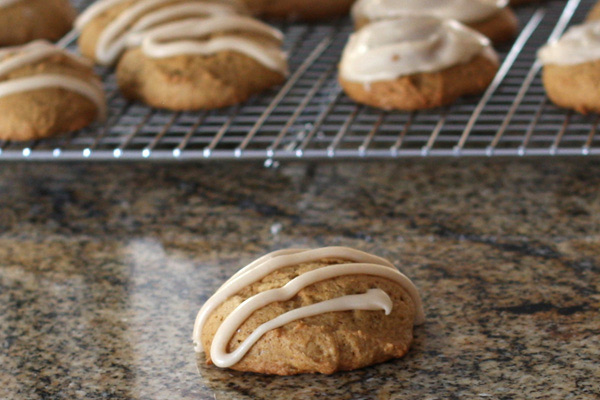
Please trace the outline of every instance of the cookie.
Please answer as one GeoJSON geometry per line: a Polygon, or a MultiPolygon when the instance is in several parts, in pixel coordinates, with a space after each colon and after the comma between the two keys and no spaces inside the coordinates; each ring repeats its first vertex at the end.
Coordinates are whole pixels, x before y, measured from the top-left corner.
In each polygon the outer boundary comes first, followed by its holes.
{"type": "Polygon", "coordinates": [[[233,105],[247,100],[250,96],[282,83],[287,75],[287,62],[285,53],[280,48],[283,35],[277,30],[249,17],[230,15],[198,19],[189,19],[161,26],[148,33],[140,46],[127,50],[117,66],[117,80],[123,94],[129,99],[141,101],[151,106],[175,110],[214,109],[233,105]]]}
{"type": "Polygon", "coordinates": [[[243,0],[251,11],[255,14],[268,18],[298,20],[316,21],[339,16],[347,15],[349,12],[354,0],[243,0]]]}
{"type": "Polygon", "coordinates": [[[352,8],[352,16],[358,29],[371,22],[387,19],[392,19],[405,16],[426,16],[444,19],[454,19],[478,31],[488,37],[495,43],[500,43],[510,40],[515,37],[518,32],[518,20],[515,14],[508,6],[508,0],[498,0],[494,1],[484,0],[436,0],[424,2],[419,0],[358,0],[352,8]]]}
{"type": "Polygon", "coordinates": [[[0,46],[12,46],[24,44],[37,39],[46,39],[54,42],[71,30],[76,13],[69,0],[0,0],[0,46]]]}
{"type": "Polygon", "coordinates": [[[88,62],[65,51],[47,42],[37,41],[25,46],[8,48],[0,51],[0,127],[0,139],[19,141],[40,139],[80,129],[88,125],[98,118],[103,118],[106,111],[101,83],[88,62]]]}
{"type": "Polygon", "coordinates": [[[236,14],[247,14],[247,10],[238,0],[101,0],[96,2],[78,17],[75,23],[75,27],[80,33],[78,43],[81,53],[101,65],[110,66],[115,64],[126,49],[130,40],[135,40],[149,30],[159,25],[194,17],[203,17],[236,14]]]}
{"type": "Polygon", "coordinates": [[[454,20],[439,20],[434,18],[414,16],[375,22],[366,26],[351,36],[342,56],[339,79],[342,87],[348,96],[360,103],[388,110],[394,109],[410,111],[437,107],[449,104],[462,96],[479,94],[485,90],[494,78],[499,68],[498,58],[486,37],[454,20]]]}
{"type": "Polygon", "coordinates": [[[584,114],[592,112],[600,112],[600,92],[598,88],[600,80],[600,21],[595,21],[570,28],[561,39],[545,46],[538,52],[538,59],[543,65],[542,78],[547,94],[551,101],[560,107],[572,109],[584,114]]]}
{"type": "Polygon", "coordinates": [[[331,247],[314,250],[280,250],[263,257],[241,270],[222,286],[204,305],[198,315],[194,328],[193,338],[197,351],[204,351],[208,362],[224,368],[270,374],[289,375],[304,373],[320,373],[329,374],[343,370],[352,370],[406,355],[413,339],[413,325],[422,323],[424,319],[420,296],[414,284],[388,261],[359,251],[341,247],[331,247]]]}

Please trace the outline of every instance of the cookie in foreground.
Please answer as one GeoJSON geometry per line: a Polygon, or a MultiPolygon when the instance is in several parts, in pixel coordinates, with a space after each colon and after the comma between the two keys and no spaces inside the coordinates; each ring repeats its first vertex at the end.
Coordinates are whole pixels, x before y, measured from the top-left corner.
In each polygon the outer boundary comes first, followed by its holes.
{"type": "Polygon", "coordinates": [[[194,328],[193,338],[196,350],[205,352],[207,362],[223,368],[268,374],[289,375],[304,373],[320,373],[329,374],[339,371],[356,369],[404,356],[413,341],[413,326],[423,323],[424,317],[420,296],[414,284],[387,260],[353,249],[342,247],[331,247],[312,250],[280,250],[264,256],[242,269],[224,284],[204,305],[198,314],[194,328]]]}
{"type": "Polygon", "coordinates": [[[548,96],[553,103],[561,107],[572,109],[584,114],[592,112],[600,112],[600,93],[598,89],[600,80],[600,21],[593,21],[581,25],[572,27],[557,41],[544,46],[538,53],[538,59],[543,65],[542,80],[548,96]]]}
{"type": "Polygon", "coordinates": [[[95,120],[104,118],[106,107],[101,81],[93,71],[92,66],[88,61],[44,41],[36,41],[28,45],[8,48],[0,50],[0,121],[0,139],[20,141],[46,138],[61,133],[65,133],[83,128],[95,120]]]}
{"type": "Polygon", "coordinates": [[[69,0],[0,0],[0,46],[12,46],[24,44],[36,39],[43,39],[54,41],[59,39],[70,30],[77,13],[69,0]]]}
{"type": "Polygon", "coordinates": [[[508,5],[508,0],[430,0],[426,1],[420,0],[357,0],[352,9],[352,15],[357,29],[376,21],[405,17],[426,16],[442,19],[454,19],[478,31],[486,36],[494,43],[501,43],[513,39],[518,32],[518,20],[515,14],[508,5]]]}
{"type": "Polygon", "coordinates": [[[348,96],[360,103],[388,110],[393,109],[410,111],[437,107],[449,104],[463,96],[479,94],[487,88],[494,78],[499,68],[498,56],[485,36],[455,21],[417,16],[378,21],[366,26],[351,36],[342,56],[339,78],[341,85],[348,96]]]}

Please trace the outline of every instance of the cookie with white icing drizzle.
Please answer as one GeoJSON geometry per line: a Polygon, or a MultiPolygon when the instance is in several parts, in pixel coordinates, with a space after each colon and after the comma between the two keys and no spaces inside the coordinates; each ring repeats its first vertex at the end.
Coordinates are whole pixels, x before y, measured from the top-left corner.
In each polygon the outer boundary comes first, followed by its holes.
{"type": "Polygon", "coordinates": [[[500,43],[514,38],[518,31],[518,21],[516,15],[508,6],[508,0],[359,0],[353,5],[352,14],[355,24],[358,28],[375,21],[411,16],[427,16],[442,19],[454,19],[478,31],[488,37],[495,43],[500,43]]]}
{"type": "Polygon", "coordinates": [[[106,110],[104,95],[100,79],[95,74],[89,61],[71,54],[45,41],[35,41],[28,45],[8,48],[0,50],[0,126],[0,139],[17,141],[39,139],[80,129],[88,125],[98,118],[104,118],[106,110]]]}
{"type": "Polygon", "coordinates": [[[262,257],[241,270],[223,285],[204,305],[198,314],[192,336],[198,352],[204,350],[207,362],[225,368],[271,374],[288,375],[303,373],[331,373],[342,370],[352,370],[402,356],[407,352],[413,339],[413,327],[424,322],[423,309],[419,293],[413,283],[387,260],[359,251],[343,247],[331,247],[313,250],[280,250],[262,257]]]}
{"type": "Polygon", "coordinates": [[[155,107],[176,110],[191,110],[219,108],[243,102],[252,95],[283,82],[288,71],[286,54],[281,49],[283,33],[255,19],[248,17],[246,8],[235,0],[102,0],[85,11],[77,21],[76,26],[81,32],[80,45],[83,54],[105,65],[114,65],[118,60],[117,73],[118,83],[124,95],[129,99],[138,100],[155,107]]]}
{"type": "Polygon", "coordinates": [[[38,39],[44,39],[52,41],[58,40],[71,29],[76,16],[76,12],[69,0],[0,0],[0,47],[20,45],[38,39]]]}
{"type": "Polygon", "coordinates": [[[484,91],[492,81],[499,67],[498,58],[489,41],[486,37],[454,20],[440,20],[435,18],[414,16],[375,22],[366,26],[352,35],[344,51],[340,65],[339,81],[347,95],[357,102],[384,109],[415,110],[438,107],[452,103],[459,97],[478,94],[484,91]]]}
{"type": "Polygon", "coordinates": [[[316,21],[348,14],[352,5],[355,0],[243,0],[251,11],[256,14],[267,18],[316,21]]]}
{"type": "Polygon", "coordinates": [[[197,17],[206,17],[219,15],[242,14],[247,13],[246,8],[236,0],[100,0],[93,4],[78,17],[75,23],[76,29],[81,33],[78,44],[83,55],[103,65],[114,65],[126,49],[131,36],[140,36],[150,29],[179,20],[197,17]]]}
{"type": "Polygon", "coordinates": [[[542,79],[548,96],[555,104],[561,107],[573,109],[581,113],[600,112],[600,92],[597,87],[600,80],[600,21],[592,21],[581,25],[571,27],[558,41],[548,44],[539,50],[538,59],[543,65],[542,79]]]}
{"type": "Polygon", "coordinates": [[[195,18],[178,21],[156,27],[141,37],[133,39],[131,44],[138,46],[126,51],[117,67],[117,79],[122,92],[129,99],[141,101],[154,107],[181,110],[211,109],[234,105],[247,100],[250,96],[282,83],[288,74],[287,57],[281,48],[283,36],[281,32],[255,19],[239,15],[220,15],[207,18],[195,18]]]}

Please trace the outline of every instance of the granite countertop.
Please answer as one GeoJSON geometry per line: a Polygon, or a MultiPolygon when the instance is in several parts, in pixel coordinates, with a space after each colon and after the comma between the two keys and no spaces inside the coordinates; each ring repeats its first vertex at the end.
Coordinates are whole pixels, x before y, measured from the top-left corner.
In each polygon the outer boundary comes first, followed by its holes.
{"type": "Polygon", "coordinates": [[[589,159],[541,159],[529,161],[475,161],[383,163],[290,164],[273,171],[254,164],[146,165],[14,164],[1,166],[0,179],[0,399],[417,399],[596,399],[600,398],[600,161],[589,159]],[[194,353],[190,338],[195,313],[216,287],[239,268],[265,252],[292,246],[346,245],[392,259],[421,289],[427,317],[426,325],[416,328],[414,346],[405,358],[355,372],[325,376],[269,377],[225,371],[206,366],[194,353]]]}

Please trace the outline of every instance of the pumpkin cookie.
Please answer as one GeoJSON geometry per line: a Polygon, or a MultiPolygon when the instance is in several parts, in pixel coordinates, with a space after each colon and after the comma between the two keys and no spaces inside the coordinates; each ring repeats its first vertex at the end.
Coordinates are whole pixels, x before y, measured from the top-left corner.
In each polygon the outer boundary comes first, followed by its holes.
{"type": "Polygon", "coordinates": [[[238,272],[207,301],[198,314],[193,336],[197,351],[204,349],[207,362],[224,368],[270,374],[289,375],[304,373],[333,373],[337,371],[356,369],[406,355],[413,339],[413,326],[422,323],[424,319],[420,296],[414,284],[386,260],[359,251],[341,247],[332,247],[314,250],[282,250],[266,255],[238,272]]]}
{"type": "Polygon", "coordinates": [[[124,95],[128,98],[141,101],[154,107],[181,110],[213,109],[232,105],[245,101],[251,96],[283,82],[287,74],[287,62],[285,53],[280,48],[283,35],[277,30],[249,17],[231,15],[197,19],[189,19],[158,27],[146,34],[141,44],[128,50],[123,56],[117,67],[118,83],[124,95]]]}
{"type": "Polygon", "coordinates": [[[598,88],[600,80],[600,21],[595,21],[570,28],[561,39],[542,48],[538,54],[538,58],[543,65],[543,82],[548,96],[557,106],[573,109],[584,114],[591,112],[600,112],[600,92],[598,88]]]}
{"type": "Polygon", "coordinates": [[[391,20],[384,20],[370,24],[351,36],[350,40],[343,54],[340,66],[340,83],[347,95],[357,102],[384,109],[415,110],[437,107],[451,103],[461,96],[478,94],[484,91],[492,81],[499,67],[498,58],[487,38],[454,20],[440,20],[429,17],[405,17],[391,20]]]}
{"type": "Polygon", "coordinates": [[[500,43],[510,40],[515,37],[518,31],[518,21],[516,15],[508,6],[508,0],[432,0],[428,1],[416,0],[358,0],[353,7],[352,13],[357,29],[373,21],[396,18],[404,16],[428,16],[443,19],[454,19],[478,31],[488,37],[495,43],[500,43]]]}
{"type": "Polygon", "coordinates": [[[52,41],[58,40],[71,29],[76,13],[69,0],[0,0],[0,46],[11,46],[23,44],[38,39],[46,39],[52,41]]]}
{"type": "Polygon", "coordinates": [[[256,14],[269,18],[299,20],[321,20],[338,16],[347,15],[351,7],[355,0],[243,0],[251,11],[256,14]]]}
{"type": "Polygon", "coordinates": [[[184,19],[247,13],[247,9],[237,0],[101,0],[96,2],[77,18],[75,25],[80,34],[78,43],[82,54],[100,64],[109,66],[115,64],[126,49],[130,40],[135,40],[149,30],[157,26],[184,19]]]}
{"type": "Polygon", "coordinates": [[[103,118],[105,111],[104,96],[100,81],[87,61],[73,55],[47,42],[37,41],[25,46],[8,48],[0,51],[0,127],[0,139],[20,141],[45,138],[58,134],[80,129],[88,125],[97,118],[103,118]]]}

